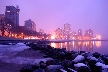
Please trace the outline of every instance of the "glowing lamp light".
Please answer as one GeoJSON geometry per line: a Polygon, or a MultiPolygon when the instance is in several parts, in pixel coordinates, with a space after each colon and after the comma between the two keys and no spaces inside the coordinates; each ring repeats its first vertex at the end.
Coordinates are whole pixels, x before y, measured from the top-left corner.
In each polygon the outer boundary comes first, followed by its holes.
{"type": "Polygon", "coordinates": [[[11,35],[14,36],[14,34],[11,35]]]}
{"type": "Polygon", "coordinates": [[[51,36],[51,39],[55,39],[55,36],[51,36]]]}
{"type": "Polygon", "coordinates": [[[76,37],[72,37],[73,41],[75,38],[76,37]]]}
{"type": "Polygon", "coordinates": [[[9,12],[11,11],[6,11],[9,12]]]}
{"type": "Polygon", "coordinates": [[[101,35],[96,35],[96,39],[100,39],[99,40],[101,39],[101,35]]]}

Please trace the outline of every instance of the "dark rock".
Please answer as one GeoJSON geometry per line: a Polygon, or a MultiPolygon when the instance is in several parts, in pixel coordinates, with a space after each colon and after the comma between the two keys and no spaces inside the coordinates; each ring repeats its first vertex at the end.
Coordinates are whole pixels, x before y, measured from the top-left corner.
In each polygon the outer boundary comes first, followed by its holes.
{"type": "Polygon", "coordinates": [[[75,63],[83,62],[85,59],[85,57],[81,55],[79,55],[72,61],[75,63]]]}
{"type": "Polygon", "coordinates": [[[107,66],[108,64],[108,57],[104,57],[106,56],[102,57],[102,58],[107,66]]]}
{"type": "Polygon", "coordinates": [[[33,70],[39,69],[39,65],[37,64],[33,65],[32,66],[33,70]]]}
{"type": "Polygon", "coordinates": [[[47,55],[42,56],[45,58],[46,58],[49,56],[47,55]]]}
{"type": "Polygon", "coordinates": [[[96,66],[95,65],[97,61],[95,60],[90,60],[89,59],[88,64],[92,72],[96,72],[95,71],[96,66]]]}
{"type": "Polygon", "coordinates": [[[74,64],[75,68],[76,71],[81,72],[91,72],[91,71],[88,66],[83,63],[77,63],[79,64],[74,64]]]}
{"type": "Polygon", "coordinates": [[[73,68],[68,68],[67,72],[78,72],[72,69],[73,68]]]}
{"type": "Polygon", "coordinates": [[[78,55],[78,53],[74,53],[76,54],[73,54],[70,56],[69,57],[70,60],[74,60],[78,55]]]}
{"type": "Polygon", "coordinates": [[[61,51],[66,51],[66,48],[62,48],[61,51]]]}
{"type": "Polygon", "coordinates": [[[78,68],[77,71],[78,72],[91,72],[89,68],[87,67],[82,66],[78,68]]]}
{"type": "Polygon", "coordinates": [[[85,51],[80,51],[79,53],[81,54],[87,52],[85,51]]]}
{"type": "Polygon", "coordinates": [[[30,65],[26,66],[25,66],[19,71],[22,72],[33,72],[33,67],[30,65]]]}
{"type": "Polygon", "coordinates": [[[64,67],[60,65],[51,65],[47,66],[47,68],[45,70],[45,72],[57,72],[61,69],[64,69],[64,67]]]}
{"type": "Polygon", "coordinates": [[[74,68],[74,62],[73,62],[69,60],[63,60],[61,65],[67,70],[69,68],[74,68]]]}
{"type": "Polygon", "coordinates": [[[39,68],[39,69],[32,71],[35,72],[45,72],[44,69],[39,68]]]}
{"type": "Polygon", "coordinates": [[[55,60],[47,60],[46,63],[47,67],[49,65],[56,65],[57,64],[57,60],[53,59],[55,60]]]}
{"type": "Polygon", "coordinates": [[[96,52],[92,54],[94,57],[99,58],[101,54],[100,54],[97,52],[96,52]]]}
{"type": "Polygon", "coordinates": [[[92,56],[93,55],[89,52],[86,52],[82,54],[85,58],[92,56]]]}
{"type": "Polygon", "coordinates": [[[57,72],[68,72],[66,70],[62,69],[61,69],[57,72]]]}
{"type": "Polygon", "coordinates": [[[60,52],[59,54],[59,58],[64,60],[65,58],[65,53],[64,52],[60,52]]]}

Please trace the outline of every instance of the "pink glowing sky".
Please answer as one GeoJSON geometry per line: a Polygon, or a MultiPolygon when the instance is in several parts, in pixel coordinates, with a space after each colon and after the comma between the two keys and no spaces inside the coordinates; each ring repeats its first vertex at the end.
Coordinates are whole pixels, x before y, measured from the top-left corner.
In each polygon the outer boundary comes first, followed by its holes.
{"type": "Polygon", "coordinates": [[[46,33],[53,32],[56,28],[60,27],[63,28],[64,23],[68,23],[71,24],[72,31],[77,31],[78,29],[82,29],[84,35],[85,30],[88,29],[92,29],[94,31],[94,35],[99,34],[103,36],[101,37],[108,38],[108,6],[108,0],[0,0],[0,14],[5,13],[5,6],[12,5],[14,6],[19,5],[20,11],[20,25],[24,25],[24,21],[30,19],[32,19],[36,24],[36,30],[39,31],[39,29],[43,29],[46,33]]]}

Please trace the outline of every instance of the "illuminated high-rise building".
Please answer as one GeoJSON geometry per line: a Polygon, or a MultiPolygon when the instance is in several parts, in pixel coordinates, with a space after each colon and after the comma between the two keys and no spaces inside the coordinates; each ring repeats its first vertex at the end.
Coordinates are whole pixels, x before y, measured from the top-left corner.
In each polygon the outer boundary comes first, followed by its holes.
{"type": "Polygon", "coordinates": [[[4,14],[0,14],[0,19],[5,17],[5,15],[4,14]]]}
{"type": "Polygon", "coordinates": [[[93,38],[93,30],[90,29],[85,31],[85,36],[88,37],[89,37],[89,39],[93,38]]]}
{"type": "Polygon", "coordinates": [[[93,35],[93,30],[89,29],[89,35],[92,39],[93,35]]]}
{"type": "Polygon", "coordinates": [[[82,30],[80,28],[78,31],[78,36],[82,36],[82,30]]]}
{"type": "Polygon", "coordinates": [[[86,30],[85,32],[85,36],[89,36],[89,30],[86,30]]]}
{"type": "Polygon", "coordinates": [[[71,25],[67,23],[65,24],[64,25],[64,33],[65,39],[69,39],[70,37],[71,29],[71,25]]]}
{"type": "Polygon", "coordinates": [[[16,7],[12,6],[6,6],[5,15],[5,17],[12,20],[15,25],[15,26],[19,26],[19,12],[20,10],[18,4],[16,7]]]}
{"type": "Polygon", "coordinates": [[[56,40],[57,39],[62,39],[63,37],[63,30],[61,28],[57,28],[55,31],[56,40]]]}
{"type": "Polygon", "coordinates": [[[69,33],[71,30],[71,25],[67,23],[65,24],[64,25],[64,29],[65,33],[69,33]]]}
{"type": "Polygon", "coordinates": [[[36,31],[36,24],[30,19],[28,20],[26,20],[24,26],[25,24],[25,27],[29,30],[36,31]]]}
{"type": "Polygon", "coordinates": [[[0,14],[0,27],[2,23],[1,20],[6,16],[4,14],[0,14]]]}
{"type": "Polygon", "coordinates": [[[44,34],[44,30],[40,29],[39,32],[39,33],[44,34]]]}
{"type": "Polygon", "coordinates": [[[61,28],[57,28],[55,31],[56,39],[62,39],[63,35],[63,30],[61,28]]]}

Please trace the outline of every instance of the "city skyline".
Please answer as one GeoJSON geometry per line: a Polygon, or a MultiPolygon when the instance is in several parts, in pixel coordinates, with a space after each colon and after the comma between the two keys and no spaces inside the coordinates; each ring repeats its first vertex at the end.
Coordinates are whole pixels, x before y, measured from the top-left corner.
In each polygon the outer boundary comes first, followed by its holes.
{"type": "Polygon", "coordinates": [[[82,0],[83,1],[75,1],[67,0],[69,1],[62,0],[56,1],[58,0],[51,0],[53,1],[47,0],[46,1],[40,0],[36,0],[38,1],[32,0],[33,1],[25,0],[27,1],[23,0],[24,1],[19,0],[13,1],[15,0],[1,0],[0,3],[0,14],[4,14],[5,12],[5,6],[13,5],[14,6],[19,5],[20,11],[19,19],[19,23],[22,27],[24,25],[24,21],[30,19],[32,19],[36,24],[37,31],[39,31],[39,29],[43,29],[46,33],[52,32],[57,28],[63,28],[63,26],[66,22],[67,23],[71,24],[71,31],[73,31],[77,32],[78,29],[82,29],[83,35],[85,32],[85,30],[90,29],[92,29],[94,31],[94,35],[100,34],[102,37],[103,38],[107,38],[108,34],[107,32],[108,16],[108,4],[107,6],[108,1],[106,0],[102,1],[102,0],[89,1],[91,0],[86,1],[82,0]],[[26,1],[26,5],[25,3],[26,1]]]}

